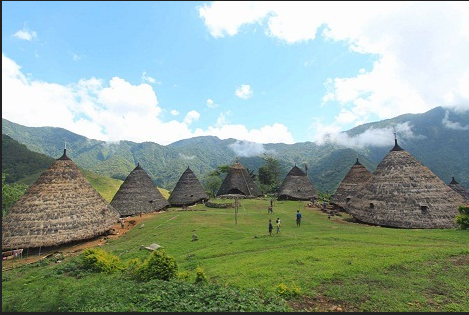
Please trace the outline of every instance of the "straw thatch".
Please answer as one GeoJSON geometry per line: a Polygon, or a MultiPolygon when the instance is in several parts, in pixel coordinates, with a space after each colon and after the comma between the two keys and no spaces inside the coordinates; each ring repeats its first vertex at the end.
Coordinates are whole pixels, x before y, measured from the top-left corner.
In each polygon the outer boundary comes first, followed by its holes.
{"type": "Polygon", "coordinates": [[[169,206],[169,202],[164,197],[150,177],[142,167],[138,164],[128,175],[114,196],[110,204],[119,212],[121,216],[133,216],[142,213],[158,212],[167,209],[169,206]]]}
{"type": "Polygon", "coordinates": [[[316,197],[316,190],[313,184],[305,172],[295,165],[288,173],[285,178],[280,187],[277,196],[277,200],[304,200],[302,201],[310,200],[316,197]]]}
{"type": "Polygon", "coordinates": [[[168,199],[171,206],[188,206],[193,205],[199,202],[206,202],[209,198],[202,185],[193,171],[188,167],[183,173],[176,184],[168,199]]]}
{"type": "Polygon", "coordinates": [[[74,162],[68,158],[65,150],[63,156],[54,161],[27,190],[23,196],[11,207],[2,219],[2,250],[21,248],[35,248],[55,246],[76,241],[86,240],[107,233],[118,220],[119,214],[92,186],[84,176],[74,162]]]}
{"type": "Polygon", "coordinates": [[[468,203],[469,201],[469,190],[465,189],[461,184],[456,181],[454,177],[452,177],[452,181],[447,185],[459,194],[464,198],[466,203],[468,203]]]}
{"type": "Polygon", "coordinates": [[[400,147],[395,139],[395,145],[379,164],[371,178],[346,206],[345,210],[358,220],[369,224],[401,228],[422,228],[426,229],[439,228],[456,228],[455,218],[458,213],[458,206],[464,203],[463,197],[458,194],[449,187],[429,169],[423,165],[409,153],[400,147]]]}
{"type": "Polygon", "coordinates": [[[333,195],[330,200],[330,204],[345,208],[346,204],[351,201],[357,191],[370,179],[372,175],[365,166],[361,164],[357,158],[355,163],[349,170],[345,176],[340,183],[338,187],[333,195]]]}
{"type": "Polygon", "coordinates": [[[216,195],[218,196],[225,195],[242,195],[251,197],[253,196],[257,197],[262,195],[253,179],[249,174],[244,166],[237,161],[231,168],[223,181],[221,186],[218,191],[216,195]]]}

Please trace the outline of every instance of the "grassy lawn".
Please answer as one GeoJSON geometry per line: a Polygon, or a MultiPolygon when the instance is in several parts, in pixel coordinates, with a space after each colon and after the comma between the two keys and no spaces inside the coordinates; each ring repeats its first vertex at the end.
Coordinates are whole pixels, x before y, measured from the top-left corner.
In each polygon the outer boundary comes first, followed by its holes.
{"type": "MultiPolygon", "coordinates": [[[[207,208],[203,205],[192,206],[189,211],[180,211],[176,208],[155,215],[117,239],[108,241],[102,248],[118,257],[125,262],[135,258],[143,259],[149,255],[149,251],[140,249],[141,245],[160,244],[167,254],[175,258],[180,270],[194,275],[196,268],[201,268],[211,284],[226,288],[255,289],[266,295],[274,294],[288,301],[295,310],[312,311],[336,310],[368,312],[450,312],[466,312],[469,308],[469,231],[453,229],[415,230],[389,228],[353,223],[345,213],[330,218],[318,209],[305,207],[306,202],[292,201],[274,201],[274,214],[268,214],[269,199],[261,200],[241,200],[238,209],[207,208]],[[276,233],[275,220],[278,216],[282,223],[280,234],[276,233]],[[296,226],[296,210],[302,213],[301,227],[296,226]],[[274,235],[270,236],[268,230],[269,218],[274,224],[274,235]],[[198,241],[192,241],[195,233],[198,241]]],[[[86,308],[81,300],[88,294],[96,297],[96,289],[104,300],[137,298],[139,286],[123,276],[109,275],[85,275],[73,278],[56,271],[71,262],[66,259],[59,264],[42,262],[2,272],[2,311],[57,311],[58,305],[62,311],[75,311],[80,308],[69,306],[75,303],[85,310],[96,309],[100,311],[145,311],[145,308],[131,308],[128,300],[124,306],[105,303],[103,308],[90,305],[86,308]],[[66,294],[67,306],[59,298],[72,289],[74,298],[66,294]],[[102,288],[111,281],[119,284],[116,289],[112,284],[102,288]],[[53,301],[43,301],[53,297],[53,301]]]]}

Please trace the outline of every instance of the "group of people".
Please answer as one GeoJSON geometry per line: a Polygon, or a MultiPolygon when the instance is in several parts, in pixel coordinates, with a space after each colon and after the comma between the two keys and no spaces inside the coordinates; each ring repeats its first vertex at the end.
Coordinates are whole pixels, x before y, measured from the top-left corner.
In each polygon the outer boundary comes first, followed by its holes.
{"type": "MultiPolygon", "coordinates": [[[[298,210],[297,209],[296,218],[296,224],[298,228],[301,224],[302,215],[300,211],[298,210]]],[[[281,231],[281,222],[280,218],[277,218],[276,221],[276,231],[278,235],[281,231]]],[[[269,226],[268,224],[269,235],[273,235],[273,224],[271,219],[269,219],[269,226]]]]}
{"type": "MultiPolygon", "coordinates": [[[[276,221],[276,226],[277,230],[276,231],[278,235],[280,232],[281,223],[280,218],[277,218],[276,221]]],[[[269,235],[273,235],[273,226],[272,221],[273,220],[269,219],[269,228],[268,226],[269,231],[269,235]]]]}

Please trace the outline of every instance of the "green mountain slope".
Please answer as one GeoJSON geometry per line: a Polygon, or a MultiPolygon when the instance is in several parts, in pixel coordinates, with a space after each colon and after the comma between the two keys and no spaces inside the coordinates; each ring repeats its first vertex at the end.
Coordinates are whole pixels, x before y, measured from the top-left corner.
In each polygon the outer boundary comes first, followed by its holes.
{"type": "MultiPolygon", "coordinates": [[[[2,119],[2,134],[6,134],[33,151],[57,158],[62,154],[65,142],[67,146],[67,154],[80,167],[100,175],[123,181],[139,162],[160,189],[172,190],[183,172],[189,166],[203,184],[210,172],[222,165],[231,165],[238,159],[245,167],[257,174],[258,168],[264,165],[264,154],[270,155],[278,160],[282,170],[281,179],[285,177],[288,172],[295,164],[303,169],[307,164],[309,177],[317,189],[322,192],[333,193],[358,156],[360,160],[370,171],[374,170],[381,160],[394,145],[394,140],[389,138],[389,145],[363,147],[355,149],[333,143],[328,143],[321,145],[311,142],[291,144],[256,144],[230,139],[222,140],[213,136],[197,137],[183,140],[164,146],[151,142],[136,143],[129,141],[121,141],[117,143],[108,143],[84,137],[60,128],[44,127],[27,127],[2,119]],[[255,154],[249,155],[251,149],[255,154]]],[[[449,183],[453,175],[464,187],[469,187],[469,129],[469,112],[459,113],[438,107],[422,114],[408,114],[377,122],[362,125],[345,132],[349,137],[359,137],[374,129],[399,127],[399,144],[431,170],[445,182],[449,183]]]]}

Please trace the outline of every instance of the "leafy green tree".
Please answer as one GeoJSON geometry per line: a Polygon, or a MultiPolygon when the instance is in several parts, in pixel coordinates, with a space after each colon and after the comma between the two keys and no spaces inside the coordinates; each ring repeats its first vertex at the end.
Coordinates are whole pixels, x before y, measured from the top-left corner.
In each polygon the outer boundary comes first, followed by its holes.
{"type": "Polygon", "coordinates": [[[460,205],[458,208],[458,210],[460,214],[456,216],[456,223],[459,224],[460,229],[468,229],[469,227],[469,207],[466,205],[460,205]]]}
{"type": "Polygon", "coordinates": [[[221,185],[221,179],[217,176],[211,173],[207,178],[206,177],[204,188],[205,186],[208,191],[207,193],[212,197],[214,197],[221,185]]]}
{"type": "Polygon", "coordinates": [[[258,168],[258,176],[261,190],[264,193],[270,193],[274,192],[278,190],[280,181],[279,180],[281,169],[279,161],[272,156],[264,154],[264,157],[263,157],[265,165],[258,168]]]}
{"type": "Polygon", "coordinates": [[[19,200],[22,195],[24,194],[28,187],[27,185],[23,184],[8,184],[5,182],[7,175],[7,174],[2,173],[2,216],[4,216],[10,207],[19,200]]]}

